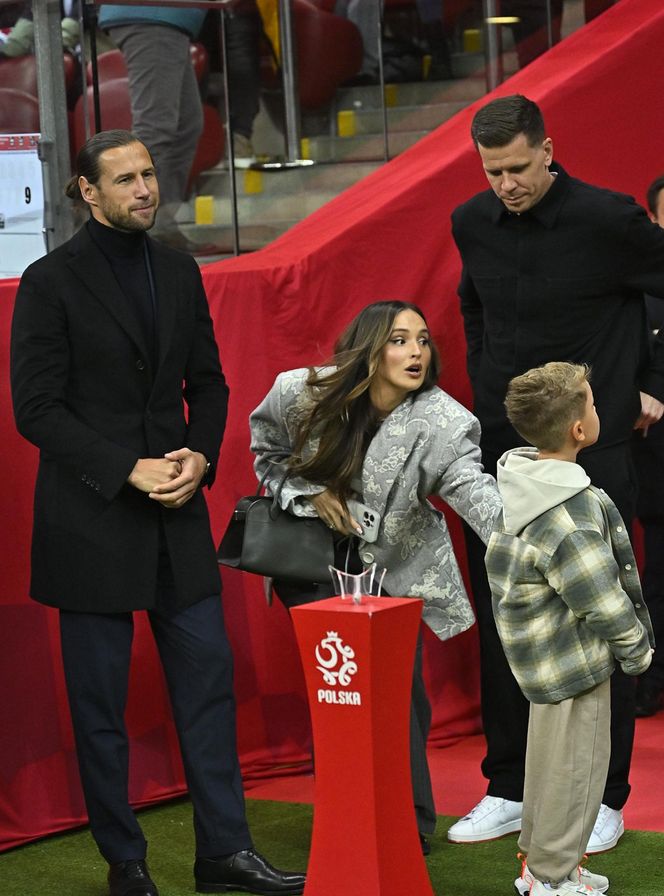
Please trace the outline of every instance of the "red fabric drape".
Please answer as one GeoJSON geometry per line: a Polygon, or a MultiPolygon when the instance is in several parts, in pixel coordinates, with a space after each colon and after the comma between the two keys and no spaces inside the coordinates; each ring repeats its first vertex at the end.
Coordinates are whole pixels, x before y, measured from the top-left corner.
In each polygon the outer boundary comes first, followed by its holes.
{"type": "MultiPolygon", "coordinates": [[[[269,388],[277,371],[320,361],[329,353],[335,335],[364,304],[383,297],[417,301],[425,310],[444,359],[443,387],[467,405],[471,395],[464,371],[464,340],[455,291],[460,265],[450,236],[449,215],[454,206],[486,185],[468,134],[472,106],[388,165],[349,190],[263,251],[205,267],[204,274],[225,370],[231,386],[231,410],[218,481],[208,499],[216,538],[220,536],[237,498],[255,487],[248,447],[247,415],[269,388]]],[[[36,453],[13,429],[7,372],[9,328],[16,280],[0,282],[0,395],[4,482],[0,534],[4,574],[0,594],[0,673],[2,709],[0,739],[0,849],[85,821],[59,661],[57,614],[28,600],[29,546],[36,453]]],[[[504,84],[497,93],[524,92],[542,105],[556,156],[573,175],[643,198],[649,180],[664,169],[661,153],[664,16],[661,0],[624,0],[504,84]]],[[[239,573],[224,572],[226,620],[235,654],[239,749],[245,775],[252,776],[307,759],[309,735],[308,710],[290,621],[281,606],[266,608],[259,581],[239,573]]],[[[162,677],[147,627],[138,616],[128,718],[132,738],[131,797],[140,804],[182,792],[184,783],[162,677]]],[[[439,743],[479,729],[476,634],[471,632],[444,644],[426,637],[426,672],[434,705],[433,740],[439,743]]],[[[458,554],[464,554],[457,521],[451,519],[458,554]]]]}

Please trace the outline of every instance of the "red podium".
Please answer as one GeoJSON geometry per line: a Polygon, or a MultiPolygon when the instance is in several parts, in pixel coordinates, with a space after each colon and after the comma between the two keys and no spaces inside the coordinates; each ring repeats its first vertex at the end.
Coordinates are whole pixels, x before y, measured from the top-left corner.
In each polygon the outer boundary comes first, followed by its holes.
{"type": "Polygon", "coordinates": [[[338,597],[293,608],[291,612],[304,669],[313,727],[315,770],[314,822],[305,896],[434,896],[421,850],[414,812],[409,760],[409,719],[413,663],[422,603],[416,599],[363,597],[361,605],[338,597]]]}

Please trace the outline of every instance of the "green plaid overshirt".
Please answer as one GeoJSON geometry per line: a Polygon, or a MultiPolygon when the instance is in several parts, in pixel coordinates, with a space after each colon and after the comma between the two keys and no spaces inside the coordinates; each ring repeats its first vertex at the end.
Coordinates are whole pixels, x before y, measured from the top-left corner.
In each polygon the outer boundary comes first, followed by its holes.
{"type": "Polygon", "coordinates": [[[617,660],[627,674],[639,675],[650,663],[650,647],[654,642],[649,615],[643,599],[636,563],[625,525],[612,500],[601,490],[591,486],[534,519],[517,535],[506,534],[501,514],[489,541],[486,562],[496,624],[509,664],[525,696],[533,703],[553,703],[572,697],[606,680],[617,660]]]}

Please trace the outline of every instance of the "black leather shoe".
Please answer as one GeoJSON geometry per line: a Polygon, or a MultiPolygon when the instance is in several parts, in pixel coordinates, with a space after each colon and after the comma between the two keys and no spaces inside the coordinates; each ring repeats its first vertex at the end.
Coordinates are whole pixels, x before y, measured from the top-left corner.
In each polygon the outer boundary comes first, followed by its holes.
{"type": "Polygon", "coordinates": [[[429,855],[431,851],[431,847],[428,838],[423,834],[419,832],[419,837],[423,855],[425,856],[429,855]]]}
{"type": "Polygon", "coordinates": [[[305,885],[305,877],[304,873],[287,872],[276,869],[261,855],[253,849],[247,849],[230,855],[216,858],[197,858],[194,867],[196,891],[200,893],[212,893],[232,891],[238,891],[267,896],[295,896],[302,893],[305,885]]]}
{"type": "Polygon", "coordinates": [[[108,880],[110,896],[159,896],[157,888],[150,877],[145,860],[127,860],[127,861],[109,865],[108,880]]]}

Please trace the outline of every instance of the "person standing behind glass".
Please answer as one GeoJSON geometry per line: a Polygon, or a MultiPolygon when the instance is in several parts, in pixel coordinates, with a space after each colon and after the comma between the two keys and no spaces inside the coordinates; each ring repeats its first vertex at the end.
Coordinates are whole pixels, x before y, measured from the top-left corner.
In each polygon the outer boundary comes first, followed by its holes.
{"type": "Polygon", "coordinates": [[[127,67],[133,132],[147,146],[154,161],[161,187],[161,213],[153,236],[175,248],[190,249],[177,228],[176,215],[187,194],[189,177],[203,125],[203,108],[197,80],[191,60],[190,44],[197,37],[206,14],[206,10],[193,8],[103,4],[100,10],[99,27],[107,31],[122,53],[127,67]]]}
{"type": "MultiPolygon", "coordinates": [[[[415,305],[398,301],[374,302],[361,311],[338,338],[331,363],[323,367],[292,370],[279,374],[270,392],[250,416],[251,450],[256,454],[255,469],[259,479],[266,475],[267,491],[275,491],[283,475],[283,464],[271,464],[272,457],[281,455],[289,474],[279,496],[281,507],[297,516],[319,517],[335,531],[335,564],[354,573],[372,562],[385,569],[385,594],[423,598],[423,620],[441,641],[467,630],[475,620],[454,554],[445,519],[426,499],[432,494],[441,497],[487,542],[501,504],[493,477],[483,472],[479,447],[480,424],[469,411],[436,386],[441,363],[422,311],[415,305]],[[348,511],[348,500],[357,498],[381,518],[377,539],[370,544],[363,540],[363,529],[348,511]]],[[[416,651],[411,710],[411,768],[416,816],[424,854],[430,850],[426,836],[435,830],[436,814],[425,752],[432,713],[422,679],[422,640],[420,634],[416,651]]],[[[287,607],[333,596],[332,586],[275,581],[274,590],[287,607]]]]}

